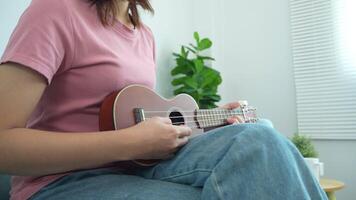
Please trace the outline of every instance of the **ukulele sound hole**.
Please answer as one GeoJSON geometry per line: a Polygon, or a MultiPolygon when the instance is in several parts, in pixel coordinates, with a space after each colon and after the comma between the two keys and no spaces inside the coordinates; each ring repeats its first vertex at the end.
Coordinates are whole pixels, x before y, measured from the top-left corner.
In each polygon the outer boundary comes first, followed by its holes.
{"type": "Polygon", "coordinates": [[[175,125],[183,125],[185,124],[183,115],[179,112],[171,112],[169,116],[169,117],[171,120],[174,126],[175,125]]]}

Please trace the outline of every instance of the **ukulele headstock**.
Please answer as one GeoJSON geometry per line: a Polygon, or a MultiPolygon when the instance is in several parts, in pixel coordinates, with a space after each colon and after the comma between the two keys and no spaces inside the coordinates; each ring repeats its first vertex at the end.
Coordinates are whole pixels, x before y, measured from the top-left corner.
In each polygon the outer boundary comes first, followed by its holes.
{"type": "Polygon", "coordinates": [[[259,120],[257,116],[257,109],[254,107],[246,105],[248,104],[246,103],[242,104],[241,103],[240,109],[241,107],[241,110],[245,123],[255,123],[259,120]]]}

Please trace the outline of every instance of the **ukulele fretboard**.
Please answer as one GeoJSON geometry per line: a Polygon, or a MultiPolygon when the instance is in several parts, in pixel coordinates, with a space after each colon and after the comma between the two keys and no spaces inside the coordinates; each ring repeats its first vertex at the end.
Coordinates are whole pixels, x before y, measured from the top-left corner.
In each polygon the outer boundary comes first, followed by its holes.
{"type": "Polygon", "coordinates": [[[201,109],[196,111],[196,121],[199,127],[202,128],[206,128],[225,125],[227,124],[227,119],[231,117],[238,116],[245,122],[250,122],[252,123],[257,121],[256,116],[255,109],[251,107],[244,107],[244,108],[232,110],[222,109],[201,109]]]}

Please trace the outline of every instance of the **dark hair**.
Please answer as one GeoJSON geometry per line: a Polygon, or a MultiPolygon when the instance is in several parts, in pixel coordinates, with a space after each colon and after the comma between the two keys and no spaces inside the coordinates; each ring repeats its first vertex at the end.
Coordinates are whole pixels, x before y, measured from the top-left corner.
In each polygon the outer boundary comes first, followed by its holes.
{"type": "MultiPolygon", "coordinates": [[[[119,0],[88,0],[91,4],[96,6],[99,17],[103,25],[112,25],[114,22],[115,18],[118,14],[119,8],[119,0]]],[[[154,13],[154,11],[149,1],[150,0],[126,0],[129,1],[129,7],[130,17],[132,22],[135,27],[139,27],[141,26],[141,22],[140,17],[137,6],[141,6],[144,10],[146,10],[152,13],[154,13]]]]}

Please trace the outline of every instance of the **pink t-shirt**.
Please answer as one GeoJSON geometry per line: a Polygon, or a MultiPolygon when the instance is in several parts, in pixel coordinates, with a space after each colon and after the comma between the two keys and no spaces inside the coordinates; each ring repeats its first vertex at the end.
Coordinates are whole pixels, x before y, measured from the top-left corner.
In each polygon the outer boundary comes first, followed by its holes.
{"type": "MultiPolygon", "coordinates": [[[[101,103],[108,94],[131,84],[142,84],[154,88],[155,80],[155,66],[154,39],[151,31],[145,26],[135,29],[131,29],[116,21],[114,26],[103,27],[97,15],[96,7],[91,5],[85,0],[33,0],[29,8],[25,11],[12,35],[0,63],[12,61],[28,67],[43,75],[48,81],[48,85],[38,105],[27,123],[27,128],[59,132],[91,132],[98,131],[98,116],[101,103]]],[[[43,187],[66,174],[38,177],[24,177],[16,176],[12,177],[11,200],[23,200],[28,198],[43,187]]]]}

